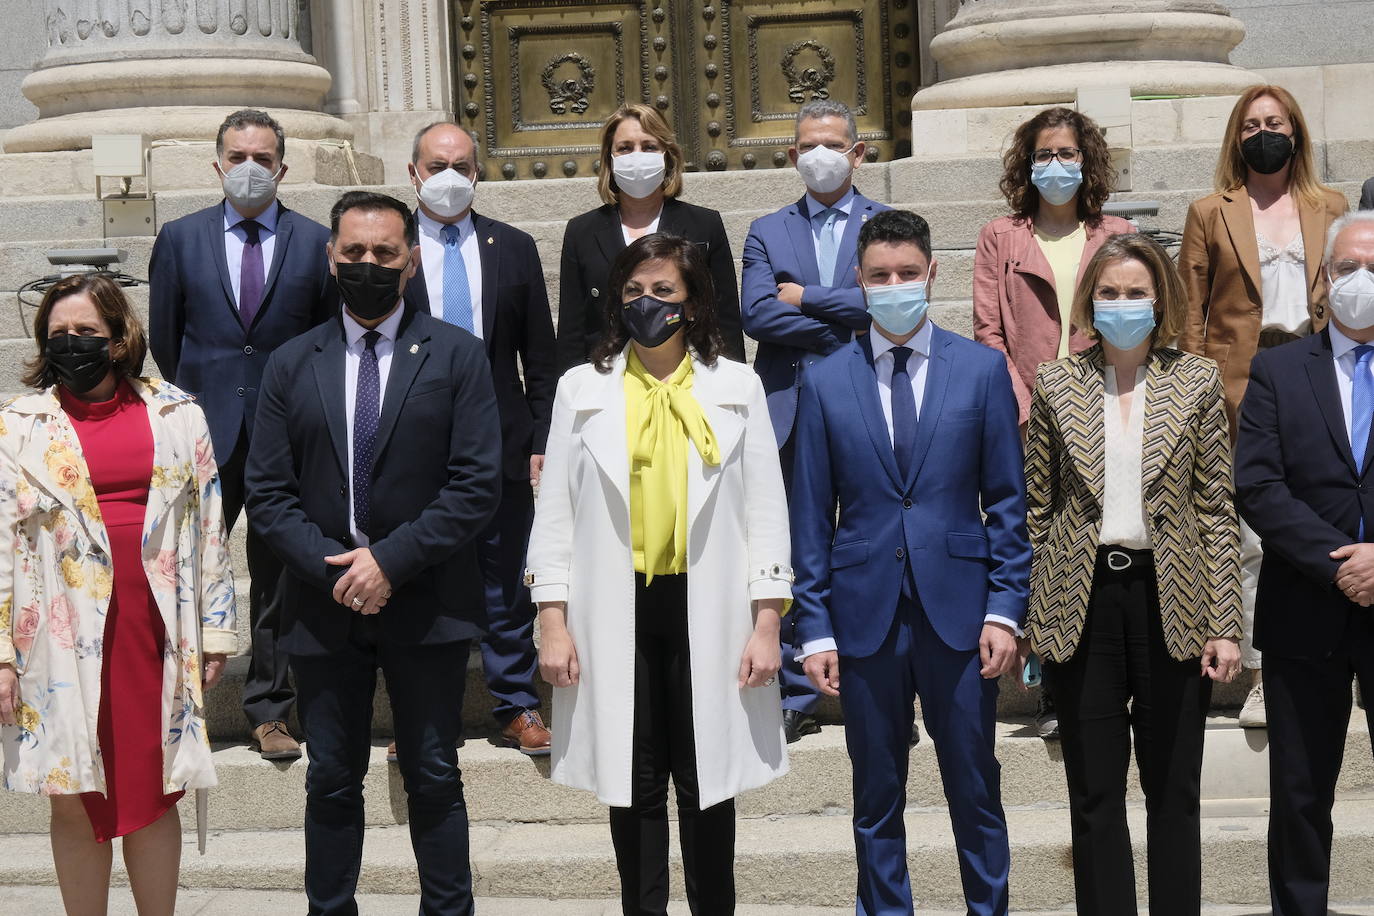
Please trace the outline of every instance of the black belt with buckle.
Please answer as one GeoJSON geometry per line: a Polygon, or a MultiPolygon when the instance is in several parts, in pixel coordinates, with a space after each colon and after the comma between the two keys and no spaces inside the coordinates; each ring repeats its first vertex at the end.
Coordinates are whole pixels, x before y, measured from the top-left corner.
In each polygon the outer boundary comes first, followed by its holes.
{"type": "Polygon", "coordinates": [[[1153,552],[1148,549],[1135,549],[1112,545],[1103,545],[1099,548],[1098,555],[1099,559],[1106,564],[1108,569],[1114,572],[1123,572],[1139,565],[1151,565],[1153,561],[1153,552]]]}

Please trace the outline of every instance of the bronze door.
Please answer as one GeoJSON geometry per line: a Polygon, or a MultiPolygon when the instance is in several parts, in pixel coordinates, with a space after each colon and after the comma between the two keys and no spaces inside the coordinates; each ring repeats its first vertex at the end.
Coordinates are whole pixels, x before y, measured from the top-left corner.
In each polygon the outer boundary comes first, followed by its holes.
{"type": "Polygon", "coordinates": [[[587,176],[596,173],[600,124],[627,98],[656,106],[673,126],[690,170],[784,167],[799,105],[816,98],[834,98],[852,107],[871,162],[910,155],[910,99],[917,81],[916,0],[712,0],[451,0],[454,11],[457,118],[478,135],[487,178],[587,176]]]}

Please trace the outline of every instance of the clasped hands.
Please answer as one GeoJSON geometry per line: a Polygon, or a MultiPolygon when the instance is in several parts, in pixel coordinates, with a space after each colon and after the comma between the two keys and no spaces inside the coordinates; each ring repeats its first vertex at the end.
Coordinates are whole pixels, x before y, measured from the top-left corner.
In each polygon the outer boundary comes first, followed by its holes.
{"type": "Polygon", "coordinates": [[[332,566],[346,566],[347,570],[334,584],[332,596],[339,604],[361,614],[370,615],[378,613],[386,604],[392,592],[391,584],[368,548],[359,547],[342,554],[324,557],[325,562],[332,566]]]}
{"type": "Polygon", "coordinates": [[[1343,546],[1333,551],[1329,555],[1332,559],[1343,561],[1337,570],[1334,581],[1336,585],[1349,600],[1363,607],[1374,606],[1374,543],[1358,543],[1343,546]]]}
{"type": "MultiPolygon", "coordinates": [[[[996,679],[1011,669],[1018,657],[1017,639],[1012,629],[1003,623],[985,622],[979,640],[980,675],[985,679],[996,679]]],[[[839,658],[837,651],[831,650],[810,654],[803,660],[803,669],[809,679],[822,694],[838,697],[840,681],[839,658]]]]}

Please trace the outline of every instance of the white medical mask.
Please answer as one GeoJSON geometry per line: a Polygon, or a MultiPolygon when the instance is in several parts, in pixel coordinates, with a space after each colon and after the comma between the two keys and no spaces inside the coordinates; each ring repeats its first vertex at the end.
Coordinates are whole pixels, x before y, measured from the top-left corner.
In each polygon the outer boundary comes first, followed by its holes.
{"type": "Polygon", "coordinates": [[[1146,341],[1156,326],[1154,300],[1146,298],[1133,300],[1093,300],[1093,325],[1098,334],[1110,344],[1120,350],[1130,350],[1146,341]]]}
{"type": "Polygon", "coordinates": [[[1330,282],[1329,303],[1333,315],[1341,324],[1353,330],[1364,330],[1374,325],[1374,274],[1366,269],[1359,269],[1344,277],[1333,279],[1327,274],[1330,282]]]}
{"type": "Polygon", "coordinates": [[[928,308],[927,280],[919,280],[898,284],[869,286],[864,289],[867,311],[878,326],[895,336],[902,337],[912,332],[926,316],[928,308]]]}
{"type": "Polygon", "coordinates": [[[277,182],[281,174],[281,168],[275,175],[254,160],[246,160],[226,172],[221,168],[223,190],[226,197],[237,210],[253,210],[264,207],[275,198],[277,182]]]}
{"type": "Polygon", "coordinates": [[[853,170],[853,166],[848,156],[854,147],[841,153],[824,146],[818,146],[798,156],[796,165],[808,189],[813,193],[827,194],[838,190],[850,176],[853,170]]]}
{"type": "Polygon", "coordinates": [[[452,168],[447,168],[433,174],[422,182],[417,190],[417,196],[421,203],[441,219],[451,219],[458,216],[470,207],[475,193],[475,183],[468,178],[452,168]]]}
{"type": "Polygon", "coordinates": [[[661,152],[637,151],[618,155],[612,156],[612,169],[617,186],[621,192],[634,199],[647,198],[662,186],[666,168],[665,155],[661,152]]]}

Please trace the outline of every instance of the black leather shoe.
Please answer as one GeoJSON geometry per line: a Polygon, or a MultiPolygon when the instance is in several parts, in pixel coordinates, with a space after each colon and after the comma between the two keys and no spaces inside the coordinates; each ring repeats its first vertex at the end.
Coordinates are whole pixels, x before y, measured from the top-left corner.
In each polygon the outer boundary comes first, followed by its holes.
{"type": "Polygon", "coordinates": [[[784,732],[786,743],[791,744],[797,742],[802,736],[820,733],[821,729],[814,715],[796,710],[788,709],[783,711],[784,732]]]}
{"type": "Polygon", "coordinates": [[[913,721],[912,732],[909,745],[910,748],[914,748],[920,743],[921,735],[918,727],[913,721]]]}

